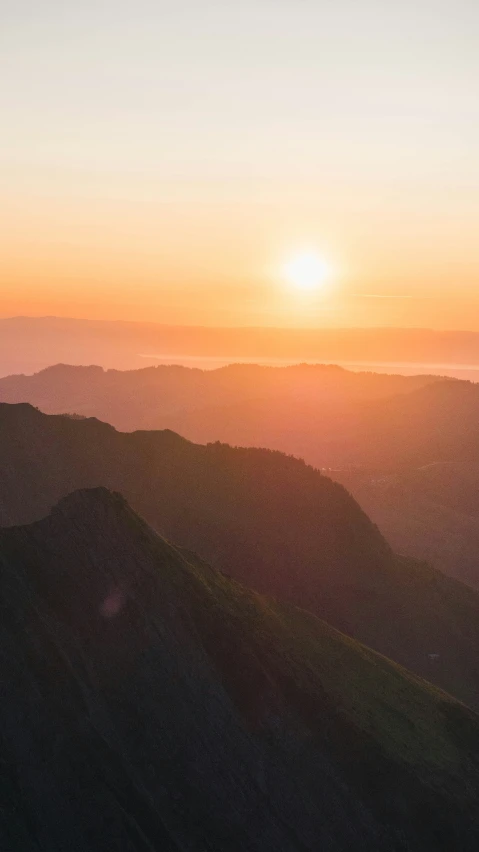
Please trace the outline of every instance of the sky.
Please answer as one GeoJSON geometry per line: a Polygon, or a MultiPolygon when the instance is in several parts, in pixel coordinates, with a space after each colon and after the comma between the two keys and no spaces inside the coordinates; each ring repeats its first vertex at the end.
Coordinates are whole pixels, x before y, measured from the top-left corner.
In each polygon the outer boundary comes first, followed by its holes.
{"type": "Polygon", "coordinates": [[[323,326],[402,326],[479,329],[479,50],[479,3],[475,0],[234,0],[82,0],[3,0],[0,12],[0,180],[3,194],[0,215],[0,315],[52,315],[210,325],[323,326]],[[284,269],[305,252],[316,255],[330,270],[327,280],[305,292],[286,279],[284,269]]]}

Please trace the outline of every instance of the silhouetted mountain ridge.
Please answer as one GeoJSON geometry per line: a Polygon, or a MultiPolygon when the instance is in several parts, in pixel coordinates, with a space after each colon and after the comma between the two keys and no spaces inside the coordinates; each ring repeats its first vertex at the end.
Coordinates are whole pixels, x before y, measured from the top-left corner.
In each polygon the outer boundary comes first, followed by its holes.
{"type": "Polygon", "coordinates": [[[74,847],[79,852],[153,852],[275,852],[360,851],[367,852],[448,852],[452,847],[474,852],[479,838],[476,802],[479,791],[478,717],[446,695],[307,614],[253,594],[157,535],[133,512],[123,498],[102,488],[70,494],[45,518],[30,525],[0,530],[2,693],[0,712],[2,779],[0,846],[9,852],[34,852],[74,847]]]}
{"type": "MultiPolygon", "coordinates": [[[[313,364],[299,364],[287,367],[271,367],[239,363],[213,370],[204,370],[179,366],[158,366],[129,371],[105,370],[97,366],[69,366],[63,363],[51,366],[32,376],[14,375],[0,379],[0,400],[13,403],[27,401],[41,408],[46,413],[74,412],[88,416],[96,416],[125,431],[170,427],[192,439],[211,440],[234,440],[238,443],[252,444],[247,429],[259,431],[262,402],[276,408],[291,405],[308,415],[325,406],[342,411],[344,407],[363,400],[373,400],[408,392],[439,380],[437,376],[406,376],[352,372],[335,365],[313,364]],[[242,416],[231,420],[237,410],[242,416]]],[[[263,444],[269,446],[267,420],[263,425],[263,444]]],[[[283,413],[290,419],[294,412],[286,408],[283,413]]],[[[289,450],[288,446],[273,446],[277,449],[289,450]]],[[[281,435],[281,424],[274,430],[281,435]]]]}
{"type": "Polygon", "coordinates": [[[0,380],[0,397],[9,402],[30,401],[49,413],[75,413],[80,416],[97,416],[121,429],[170,428],[195,441],[206,442],[219,439],[235,445],[268,447],[300,456],[345,484],[398,552],[430,561],[453,576],[479,587],[479,385],[432,376],[408,377],[349,372],[336,366],[303,364],[290,367],[264,367],[238,364],[212,371],[175,367],[154,367],[128,372],[58,365],[33,376],[13,376],[0,380]],[[423,469],[435,465],[434,476],[423,469]]]}
{"type": "Polygon", "coordinates": [[[479,596],[472,590],[448,578],[428,566],[394,556],[386,541],[345,489],[297,459],[266,450],[234,448],[220,444],[197,446],[170,432],[143,432],[124,434],[94,419],[77,421],[61,416],[47,416],[27,405],[11,406],[0,405],[0,522],[4,525],[29,522],[45,515],[60,498],[75,489],[103,485],[123,493],[134,508],[165,537],[197,553],[214,566],[254,589],[308,609],[342,630],[433,681],[472,706],[479,706],[479,669],[473,649],[479,645],[479,596]]]}

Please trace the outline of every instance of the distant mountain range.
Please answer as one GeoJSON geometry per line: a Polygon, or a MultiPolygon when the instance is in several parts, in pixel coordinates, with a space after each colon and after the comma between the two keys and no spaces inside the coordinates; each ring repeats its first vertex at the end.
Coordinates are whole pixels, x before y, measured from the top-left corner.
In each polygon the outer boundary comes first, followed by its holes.
{"type": "Polygon", "coordinates": [[[83,416],[95,416],[123,430],[169,428],[197,442],[224,441],[234,445],[263,446],[299,456],[345,484],[398,552],[425,560],[464,581],[479,587],[479,385],[468,382],[441,379],[436,376],[402,376],[351,372],[335,366],[305,365],[278,368],[237,365],[209,371],[167,366],[124,372],[93,367],[56,365],[32,376],[11,376],[0,380],[0,399],[9,402],[30,402],[49,413],[71,412],[83,416]]]}
{"type": "Polygon", "coordinates": [[[44,415],[28,405],[0,405],[0,525],[28,523],[44,516],[59,499],[75,489],[102,485],[121,492],[141,515],[167,538],[199,554],[217,568],[258,591],[306,608],[339,628],[437,684],[473,707],[479,707],[479,669],[476,652],[479,642],[479,594],[426,565],[395,556],[382,536],[346,490],[299,460],[268,450],[237,449],[217,443],[206,446],[195,445],[168,431],[124,434],[97,420],[44,415]]]}
{"type": "MultiPolygon", "coordinates": [[[[147,852],[373,852],[475,852],[479,843],[479,717],[445,694],[302,611],[256,595],[206,565],[198,557],[164,541],[119,496],[102,489],[71,493],[41,521],[0,531],[1,657],[0,750],[1,772],[0,847],[6,851],[147,852]]],[[[3,410],[1,428],[2,466],[2,506],[20,499],[23,472],[23,514],[35,513],[60,487],[61,475],[87,479],[103,457],[98,475],[116,463],[118,478],[147,477],[157,482],[158,512],[175,499],[179,468],[161,470],[161,460],[177,446],[188,464],[182,475],[198,530],[215,488],[234,502],[238,524],[244,519],[244,484],[249,475],[247,457],[231,450],[194,448],[172,435],[122,437],[98,423],[45,417],[25,407],[3,410]],[[201,457],[206,480],[195,490],[194,457],[201,457]],[[136,455],[140,473],[130,468],[136,455]]],[[[274,455],[254,456],[269,489],[275,483],[272,503],[285,501],[283,476],[292,488],[302,477],[314,492],[319,527],[331,497],[366,531],[383,559],[388,550],[342,490],[297,463],[274,455]]],[[[440,598],[441,578],[431,573],[426,581],[430,611],[441,604],[448,645],[454,641],[451,601],[461,602],[462,631],[471,639],[467,592],[449,582],[447,598],[440,598]]],[[[401,579],[414,599],[419,566],[401,579]]],[[[299,522],[282,507],[284,527],[299,522]]],[[[295,492],[299,510],[306,498],[295,492]]],[[[388,584],[376,576],[373,585],[388,584]]]]}
{"type": "MultiPolygon", "coordinates": [[[[245,446],[258,445],[294,452],[294,448],[301,440],[308,460],[320,464],[328,460],[343,465],[352,460],[371,462],[362,443],[354,444],[349,434],[364,424],[370,429],[369,404],[382,399],[387,406],[391,398],[418,390],[436,382],[449,383],[435,376],[405,376],[350,372],[337,366],[304,364],[290,367],[265,367],[239,364],[208,371],[177,366],[161,366],[132,371],[104,370],[99,366],[80,367],[58,364],[31,376],[13,375],[0,379],[0,400],[7,402],[29,402],[47,413],[73,413],[102,419],[123,430],[170,428],[193,440],[209,441],[218,439],[245,446]]],[[[390,466],[397,466],[393,459],[390,466]]]]}
{"type": "Polygon", "coordinates": [[[107,368],[132,369],[151,363],[180,361],[187,364],[190,359],[209,359],[210,364],[240,361],[327,362],[360,363],[370,365],[396,362],[411,366],[412,372],[419,372],[417,365],[435,365],[434,369],[424,372],[440,372],[439,367],[455,366],[455,375],[461,378],[472,378],[471,369],[479,378],[479,333],[463,331],[434,331],[429,329],[371,328],[320,329],[298,328],[242,328],[178,327],[151,323],[100,321],[50,317],[15,317],[0,319],[0,375],[19,372],[32,373],[54,363],[65,362],[79,365],[95,363],[107,368]]]}

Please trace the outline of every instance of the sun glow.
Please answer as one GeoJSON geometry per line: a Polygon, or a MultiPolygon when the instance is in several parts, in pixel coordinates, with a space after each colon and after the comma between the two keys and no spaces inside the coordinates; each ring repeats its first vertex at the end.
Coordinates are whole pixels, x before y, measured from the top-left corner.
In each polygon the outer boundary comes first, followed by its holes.
{"type": "Polygon", "coordinates": [[[331,275],[331,268],[325,258],[320,255],[313,252],[302,252],[291,258],[284,266],[283,271],[285,280],[297,290],[308,291],[313,291],[322,288],[327,282],[331,275]]]}

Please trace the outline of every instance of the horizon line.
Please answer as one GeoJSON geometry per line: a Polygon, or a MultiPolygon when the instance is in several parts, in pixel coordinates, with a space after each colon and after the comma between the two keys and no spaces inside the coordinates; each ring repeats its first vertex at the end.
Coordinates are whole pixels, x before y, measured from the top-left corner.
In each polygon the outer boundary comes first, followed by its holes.
{"type": "Polygon", "coordinates": [[[368,333],[382,331],[386,332],[397,331],[409,333],[414,332],[420,332],[440,335],[447,334],[479,335],[479,330],[459,328],[436,329],[431,327],[383,325],[373,326],[278,326],[244,325],[206,325],[162,323],[157,321],[147,320],[134,320],[76,317],[50,314],[40,315],[17,314],[13,315],[0,316],[0,322],[26,320],[39,322],[48,320],[98,324],[137,326],[147,326],[172,329],[199,329],[211,331],[236,331],[287,332],[291,333],[298,332],[306,333],[361,332],[368,333]]]}

